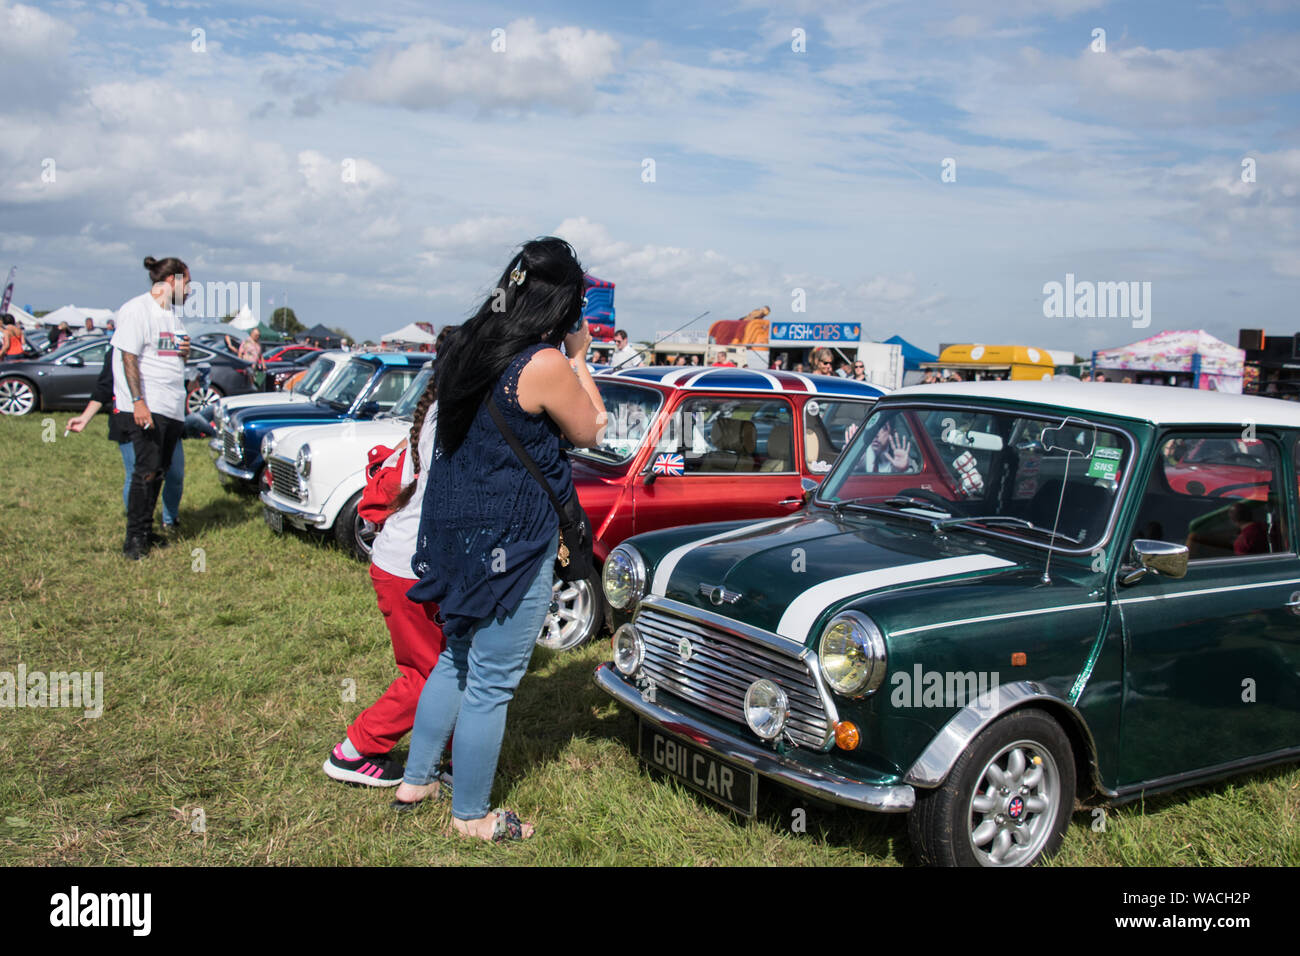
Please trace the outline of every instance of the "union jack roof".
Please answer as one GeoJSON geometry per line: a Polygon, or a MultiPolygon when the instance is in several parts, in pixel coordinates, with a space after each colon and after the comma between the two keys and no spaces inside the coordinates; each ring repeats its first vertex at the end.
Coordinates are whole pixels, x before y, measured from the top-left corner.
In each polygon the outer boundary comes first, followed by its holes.
{"type": "Polygon", "coordinates": [[[889,393],[889,389],[864,382],[832,376],[798,373],[781,370],[764,370],[711,366],[643,366],[613,370],[604,370],[594,373],[597,381],[612,378],[649,382],[678,389],[779,392],[830,395],[861,398],[877,398],[889,393]]]}

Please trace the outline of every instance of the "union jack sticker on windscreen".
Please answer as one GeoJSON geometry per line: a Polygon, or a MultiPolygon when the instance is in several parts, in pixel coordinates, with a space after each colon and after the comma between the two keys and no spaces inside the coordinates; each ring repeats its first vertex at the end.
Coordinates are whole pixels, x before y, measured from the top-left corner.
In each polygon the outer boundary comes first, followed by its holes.
{"type": "Polygon", "coordinates": [[[684,475],[684,456],[679,453],[661,453],[656,455],[652,465],[652,474],[657,475],[680,476],[684,475]]]}

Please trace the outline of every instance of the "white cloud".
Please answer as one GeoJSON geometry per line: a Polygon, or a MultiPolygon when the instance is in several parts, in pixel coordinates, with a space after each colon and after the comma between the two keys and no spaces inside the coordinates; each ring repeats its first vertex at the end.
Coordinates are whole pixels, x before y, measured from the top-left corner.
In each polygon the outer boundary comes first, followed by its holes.
{"type": "Polygon", "coordinates": [[[472,35],[456,46],[437,39],[420,40],[402,48],[381,50],[368,67],[351,72],[339,86],[344,97],[417,109],[437,109],[466,104],[489,110],[521,111],[543,105],[578,111],[592,107],[597,84],[613,72],[620,45],[608,34],[576,27],[557,27],[541,32],[531,18],[511,22],[504,29],[504,52],[494,52],[490,34],[472,35]]]}

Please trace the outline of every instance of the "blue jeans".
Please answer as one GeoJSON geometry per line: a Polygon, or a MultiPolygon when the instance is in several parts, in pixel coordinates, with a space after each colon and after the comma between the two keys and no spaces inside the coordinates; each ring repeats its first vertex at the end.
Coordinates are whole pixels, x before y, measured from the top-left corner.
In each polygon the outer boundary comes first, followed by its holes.
{"type": "MultiPolygon", "coordinates": [[[[183,490],[185,463],[182,441],[177,441],[172,458],[171,465],[165,477],[161,496],[163,524],[168,525],[176,524],[183,490]]],[[[134,470],[135,453],[133,443],[128,441],[119,445],[125,472],[123,491],[124,508],[128,506],[131,477],[134,470]]]]}
{"type": "Polygon", "coordinates": [[[553,556],[558,544],[558,531],[538,572],[517,609],[500,621],[490,618],[477,622],[466,636],[448,636],[447,647],[422,689],[414,723],[403,781],[420,787],[431,781],[435,766],[454,727],[452,754],[455,781],[451,815],[460,820],[474,820],[487,816],[505,726],[507,707],[527,667],[552,600],[553,556]]]}

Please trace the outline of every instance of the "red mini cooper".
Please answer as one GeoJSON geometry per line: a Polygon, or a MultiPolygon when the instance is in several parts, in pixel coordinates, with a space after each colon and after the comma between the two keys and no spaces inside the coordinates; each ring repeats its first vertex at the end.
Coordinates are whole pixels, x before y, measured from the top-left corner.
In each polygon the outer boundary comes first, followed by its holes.
{"type": "Polygon", "coordinates": [[[589,640],[607,620],[599,567],[611,550],[629,536],[659,528],[715,521],[785,516],[802,506],[805,492],[819,483],[885,389],[867,383],[829,376],[723,367],[683,367],[663,366],[600,372],[594,376],[610,417],[606,433],[598,448],[570,450],[575,488],[592,523],[597,570],[589,582],[556,583],[552,612],[538,642],[552,649],[569,649],[589,640]]]}

